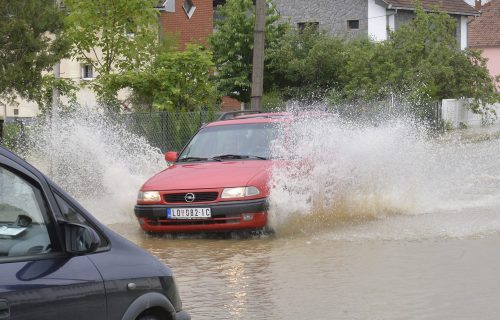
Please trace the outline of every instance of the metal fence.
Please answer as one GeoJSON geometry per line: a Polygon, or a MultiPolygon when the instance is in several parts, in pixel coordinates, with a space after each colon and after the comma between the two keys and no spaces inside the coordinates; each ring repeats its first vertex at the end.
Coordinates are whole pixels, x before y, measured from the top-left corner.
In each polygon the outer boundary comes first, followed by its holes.
{"type": "Polygon", "coordinates": [[[186,112],[172,113],[166,112],[138,113],[122,114],[117,117],[130,131],[147,139],[150,145],[160,148],[164,152],[168,150],[180,151],[182,148],[204,123],[210,122],[216,120],[219,116],[217,112],[204,111],[200,112],[186,112]]]}
{"type": "MultiPolygon", "coordinates": [[[[153,113],[133,113],[120,115],[122,121],[127,127],[131,131],[138,135],[145,137],[151,145],[159,148],[164,152],[168,150],[176,151],[180,151],[189,140],[203,124],[216,120],[220,115],[220,113],[214,112],[182,112],[178,113],[160,112],[153,113]]],[[[404,115],[412,117],[426,123],[429,127],[437,129],[441,128],[441,104],[438,102],[430,102],[417,105],[395,101],[384,101],[363,105],[358,103],[355,107],[351,106],[348,111],[337,108],[331,111],[351,118],[355,120],[374,123],[386,121],[388,117],[400,117],[404,115]]]]}
{"type": "Polygon", "coordinates": [[[330,109],[341,116],[355,121],[375,124],[382,123],[391,118],[411,118],[425,124],[429,127],[437,130],[442,129],[443,125],[442,114],[442,101],[429,101],[418,103],[411,103],[407,101],[394,98],[389,100],[348,104],[342,104],[334,106],[330,109]]]}
{"type": "MultiPolygon", "coordinates": [[[[216,120],[220,116],[220,112],[210,111],[203,111],[199,112],[180,112],[176,113],[168,112],[114,114],[116,121],[124,125],[129,131],[145,138],[150,145],[165,151],[180,151],[189,140],[203,124],[216,120]]],[[[442,127],[441,112],[441,102],[427,103],[418,105],[392,101],[384,101],[372,103],[335,106],[330,110],[340,115],[360,122],[379,123],[384,121],[391,116],[409,115],[427,123],[430,127],[438,129],[442,127]]],[[[4,124],[3,144],[16,152],[25,147],[26,133],[34,119],[17,120],[4,124]]]]}
{"type": "Polygon", "coordinates": [[[7,148],[13,150],[18,150],[26,146],[26,130],[33,121],[33,118],[12,118],[7,121],[2,121],[1,126],[2,126],[1,130],[0,143],[7,148]]]}

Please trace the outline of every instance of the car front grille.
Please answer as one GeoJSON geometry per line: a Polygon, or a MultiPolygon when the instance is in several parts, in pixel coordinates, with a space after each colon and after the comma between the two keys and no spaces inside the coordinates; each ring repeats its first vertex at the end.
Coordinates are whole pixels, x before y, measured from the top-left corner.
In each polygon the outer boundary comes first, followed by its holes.
{"type": "Polygon", "coordinates": [[[168,203],[189,203],[204,202],[208,202],[215,201],[218,197],[218,192],[194,192],[190,194],[193,194],[195,199],[192,201],[186,201],[186,195],[190,193],[185,193],[165,194],[164,197],[165,201],[168,203]]]}
{"type": "Polygon", "coordinates": [[[150,219],[146,219],[146,223],[153,226],[176,226],[197,225],[201,225],[224,224],[237,223],[241,222],[241,216],[233,217],[226,217],[226,215],[216,215],[211,218],[207,219],[180,220],[150,219]]]}

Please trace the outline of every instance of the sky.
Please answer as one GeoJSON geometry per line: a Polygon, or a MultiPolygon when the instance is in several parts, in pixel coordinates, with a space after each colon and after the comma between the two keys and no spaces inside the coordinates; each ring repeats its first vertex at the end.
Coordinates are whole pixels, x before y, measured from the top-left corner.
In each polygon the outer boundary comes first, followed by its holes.
{"type": "MultiPolygon", "coordinates": [[[[475,0],[465,0],[465,2],[472,6],[476,5],[475,4],[475,0]]],[[[490,0],[482,0],[482,4],[488,3],[490,0]]]]}

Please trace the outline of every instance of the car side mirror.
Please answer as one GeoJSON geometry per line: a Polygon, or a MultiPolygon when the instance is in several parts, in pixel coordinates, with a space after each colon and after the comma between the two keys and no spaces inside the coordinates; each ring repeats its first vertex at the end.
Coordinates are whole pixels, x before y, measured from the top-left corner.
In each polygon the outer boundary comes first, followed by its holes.
{"type": "Polygon", "coordinates": [[[168,162],[174,162],[176,161],[178,157],[178,153],[174,151],[169,151],[165,153],[165,160],[168,162]]]}
{"type": "Polygon", "coordinates": [[[96,251],[100,244],[100,238],[96,231],[89,227],[85,225],[73,223],[66,223],[64,226],[65,242],[66,248],[66,252],[77,255],[82,254],[90,253],[96,251]]]}

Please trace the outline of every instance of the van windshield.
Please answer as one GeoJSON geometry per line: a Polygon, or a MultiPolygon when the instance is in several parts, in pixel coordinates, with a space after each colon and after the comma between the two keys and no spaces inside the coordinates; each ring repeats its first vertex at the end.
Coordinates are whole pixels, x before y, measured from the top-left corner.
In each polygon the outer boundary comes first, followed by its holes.
{"type": "Polygon", "coordinates": [[[268,123],[256,123],[254,124],[241,124],[207,127],[199,131],[197,135],[193,138],[178,158],[178,161],[192,161],[213,160],[220,161],[228,159],[269,159],[271,155],[270,144],[276,137],[278,130],[275,125],[268,123]]]}

